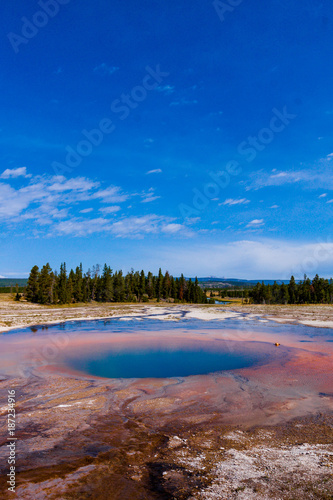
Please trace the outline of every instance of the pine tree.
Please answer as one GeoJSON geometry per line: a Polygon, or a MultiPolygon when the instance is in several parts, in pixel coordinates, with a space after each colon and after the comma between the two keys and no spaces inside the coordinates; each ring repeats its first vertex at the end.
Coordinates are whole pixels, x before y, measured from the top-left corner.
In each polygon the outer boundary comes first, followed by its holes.
{"type": "Polygon", "coordinates": [[[122,271],[118,271],[120,272],[115,272],[114,277],[114,301],[117,302],[123,302],[125,299],[125,284],[123,276],[122,271]]]}
{"type": "Polygon", "coordinates": [[[288,288],[285,283],[282,283],[281,287],[280,288],[280,299],[281,303],[286,304],[288,304],[290,300],[290,298],[288,288]]]}
{"type": "Polygon", "coordinates": [[[142,270],[140,274],[140,278],[139,291],[138,297],[139,301],[141,301],[143,297],[143,296],[146,292],[146,282],[144,270],[142,270]]]}
{"type": "Polygon", "coordinates": [[[111,302],[113,299],[113,288],[112,269],[106,264],[105,264],[103,269],[102,280],[101,301],[106,302],[111,302]]]}
{"type": "Polygon", "coordinates": [[[158,300],[159,302],[161,298],[163,293],[163,275],[160,267],[159,270],[156,286],[156,296],[158,300]]]}
{"type": "Polygon", "coordinates": [[[178,297],[180,301],[183,301],[185,298],[185,279],[182,273],[181,276],[179,280],[179,292],[178,297]]]}
{"type": "Polygon", "coordinates": [[[154,285],[153,274],[150,272],[148,272],[147,278],[147,282],[146,291],[150,300],[154,298],[154,285]]]}
{"type": "Polygon", "coordinates": [[[43,266],[39,275],[38,280],[38,302],[42,304],[50,304],[52,301],[52,286],[53,278],[51,274],[52,270],[48,262],[47,264],[43,266]]]}
{"type": "Polygon", "coordinates": [[[170,290],[171,286],[170,275],[168,271],[166,271],[166,272],[163,279],[162,290],[162,295],[164,299],[168,299],[170,296],[170,290]]]}
{"type": "Polygon", "coordinates": [[[58,299],[60,304],[66,304],[68,299],[67,284],[67,274],[66,265],[67,264],[63,263],[60,266],[60,270],[57,282],[57,291],[58,299]]]}
{"type": "Polygon", "coordinates": [[[294,304],[296,301],[296,284],[294,276],[291,276],[290,281],[288,286],[288,290],[290,299],[289,299],[291,304],[294,304]]]}
{"type": "Polygon", "coordinates": [[[36,264],[31,270],[28,280],[25,295],[27,300],[31,302],[38,302],[38,288],[39,268],[36,264]]]}
{"type": "Polygon", "coordinates": [[[74,283],[75,275],[72,269],[71,271],[68,278],[66,286],[66,303],[71,303],[73,302],[74,290],[74,283]]]}
{"type": "Polygon", "coordinates": [[[75,302],[83,302],[84,295],[83,286],[83,279],[82,262],[79,267],[76,267],[76,269],[74,279],[74,291],[73,289],[74,298],[75,302]]]}
{"type": "Polygon", "coordinates": [[[97,263],[96,266],[93,266],[92,276],[91,285],[91,299],[94,300],[98,300],[98,279],[99,275],[100,267],[97,263]]]}

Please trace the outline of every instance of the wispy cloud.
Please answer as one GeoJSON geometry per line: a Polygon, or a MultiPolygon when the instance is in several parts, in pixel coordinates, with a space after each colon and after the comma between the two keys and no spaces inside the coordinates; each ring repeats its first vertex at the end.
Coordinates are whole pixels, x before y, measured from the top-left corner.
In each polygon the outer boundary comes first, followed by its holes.
{"type": "Polygon", "coordinates": [[[146,172],[146,175],[160,173],[162,173],[162,169],[152,169],[154,170],[150,170],[146,172]]]}
{"type": "Polygon", "coordinates": [[[175,87],[171,85],[165,85],[163,86],[158,86],[156,89],[157,91],[166,94],[164,95],[169,95],[175,92],[175,87]]]}
{"type": "Polygon", "coordinates": [[[141,200],[141,203],[149,203],[154,201],[162,197],[158,196],[148,195],[147,197],[141,200]]]}
{"type": "Polygon", "coordinates": [[[124,208],[120,216],[121,204],[129,199],[133,200],[138,210],[141,203],[150,203],[160,198],[153,187],[139,193],[126,193],[118,186],[103,187],[101,183],[85,177],[79,177],[67,178],[63,176],[37,176],[31,177],[24,175],[28,178],[23,187],[15,188],[12,176],[0,181],[0,222],[8,227],[17,227],[21,224],[22,230],[28,227],[32,237],[37,235],[52,236],[62,235],[73,236],[88,236],[95,233],[106,233],[116,237],[137,238],[150,234],[191,236],[195,233],[184,224],[179,224],[175,218],[162,215],[150,214],[130,216],[123,212],[130,207],[124,208]],[[98,217],[89,215],[96,209],[102,214],[98,217]],[[87,202],[93,206],[87,206],[87,202]]]}
{"type": "Polygon", "coordinates": [[[236,205],[242,205],[250,203],[250,200],[246,199],[247,198],[236,199],[228,198],[230,199],[226,199],[223,203],[219,203],[219,206],[223,205],[227,205],[231,206],[236,205]]]}
{"type": "Polygon", "coordinates": [[[91,197],[93,199],[101,199],[103,202],[108,203],[114,204],[123,202],[129,199],[130,195],[122,192],[121,188],[117,186],[111,186],[105,189],[102,189],[94,193],[91,197]]]}
{"type": "Polygon", "coordinates": [[[87,192],[91,190],[100,186],[100,182],[95,182],[83,177],[72,178],[68,180],[63,176],[53,176],[53,182],[48,185],[48,190],[52,192],[57,192],[59,193],[69,191],[73,191],[81,193],[82,192],[87,192]]]}
{"type": "Polygon", "coordinates": [[[93,71],[98,74],[105,75],[110,75],[114,73],[119,70],[119,67],[114,66],[106,64],[107,63],[101,63],[101,64],[95,67],[93,71]]]}
{"type": "Polygon", "coordinates": [[[141,198],[142,198],[141,203],[147,203],[152,202],[160,198],[162,198],[161,197],[155,194],[155,189],[151,187],[152,188],[149,188],[148,192],[143,192],[140,194],[141,198]]]}
{"type": "Polygon", "coordinates": [[[31,177],[31,175],[29,175],[28,176],[26,167],[18,167],[20,168],[12,169],[6,169],[0,176],[1,179],[5,179],[22,177],[22,176],[26,178],[31,177]]]}
{"type": "Polygon", "coordinates": [[[93,210],[93,208],[85,208],[87,209],[83,209],[79,211],[79,212],[83,214],[87,213],[91,213],[93,210]]]}
{"type": "Polygon", "coordinates": [[[0,219],[11,223],[26,219],[39,219],[43,213],[53,216],[56,213],[64,213],[62,209],[67,205],[67,207],[83,198],[87,199],[93,190],[99,187],[99,183],[95,182],[83,177],[79,177],[67,180],[64,176],[36,176],[32,177],[28,185],[15,189],[7,183],[0,182],[0,219]]]}
{"type": "Polygon", "coordinates": [[[146,148],[147,148],[151,147],[154,142],[154,139],[150,138],[148,138],[144,140],[144,144],[146,148]]]}
{"type": "Polygon", "coordinates": [[[194,99],[195,100],[189,100],[185,98],[181,98],[180,100],[174,101],[170,103],[170,106],[181,106],[194,105],[198,104],[198,101],[194,99]]]}
{"type": "MultiPolygon", "coordinates": [[[[33,176],[25,175],[24,177],[29,179],[28,184],[17,189],[11,186],[9,182],[12,178],[7,178],[7,182],[0,182],[0,220],[10,224],[17,223],[24,220],[34,220],[39,223],[45,223],[55,218],[64,217],[72,206],[83,201],[97,199],[101,202],[105,202],[111,199],[115,199],[124,201],[129,197],[121,193],[121,188],[113,186],[101,190],[100,183],[84,177],[77,177],[68,179],[63,176],[33,176]]],[[[92,209],[82,209],[82,213],[89,213],[92,209]]]]}
{"type": "Polygon", "coordinates": [[[248,228],[258,228],[264,225],[264,220],[262,219],[255,219],[251,221],[245,226],[248,228]]]}
{"type": "Polygon", "coordinates": [[[320,243],[295,242],[265,238],[261,238],[260,241],[252,239],[244,239],[236,241],[211,244],[201,243],[199,239],[188,242],[184,241],[175,248],[173,243],[166,247],[164,245],[156,249],[156,253],[149,256],[149,265],[157,268],[161,259],[166,261],[174,273],[183,272],[187,275],[194,275],[193,270],[199,269],[201,276],[214,275],[220,277],[237,278],[260,279],[289,279],[293,273],[297,279],[303,279],[304,273],[312,277],[317,271],[320,275],[330,277],[332,272],[333,264],[333,243],[324,242],[320,243]],[[213,254],[215,259],[210,259],[213,254]],[[317,262],[315,268],[313,262],[317,262]]]}
{"type": "Polygon", "coordinates": [[[100,208],[99,211],[100,211],[105,214],[109,214],[119,212],[121,209],[121,207],[116,205],[112,206],[109,206],[100,208]]]}
{"type": "Polygon", "coordinates": [[[283,186],[287,184],[298,184],[309,189],[333,189],[333,175],[332,168],[324,158],[315,168],[305,168],[302,170],[292,170],[269,173],[263,170],[257,171],[250,175],[251,179],[246,189],[248,191],[253,189],[255,190],[273,186],[283,186]]]}
{"type": "Polygon", "coordinates": [[[151,214],[143,216],[139,217],[134,216],[130,217],[125,217],[115,222],[111,221],[106,218],[98,218],[87,220],[74,219],[61,222],[54,228],[56,233],[60,235],[83,236],[90,235],[96,233],[108,233],[118,238],[129,238],[134,239],[143,237],[152,234],[176,234],[181,232],[182,235],[191,236],[191,232],[185,225],[174,223],[172,218],[151,214]]]}

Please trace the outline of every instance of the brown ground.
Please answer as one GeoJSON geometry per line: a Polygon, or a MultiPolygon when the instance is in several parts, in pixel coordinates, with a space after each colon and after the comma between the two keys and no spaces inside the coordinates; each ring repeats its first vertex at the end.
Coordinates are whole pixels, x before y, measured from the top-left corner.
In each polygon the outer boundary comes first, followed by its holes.
{"type": "MultiPolygon", "coordinates": [[[[17,402],[18,471],[16,499],[107,499],[116,500],[163,499],[167,500],[256,499],[332,499],[333,483],[333,386],[332,343],[303,344],[300,350],[295,338],[278,337],[288,349],[285,356],[278,355],[270,365],[211,375],[171,379],[115,380],[86,377],[47,366],[27,370],[25,375],[3,373],[0,395],[0,459],[2,498],[14,498],[6,491],[7,425],[6,401],[8,389],[15,389],[17,402]]],[[[7,301],[0,305],[0,321],[8,325],[41,323],[75,317],[98,317],[127,312],[126,306],[93,306],[72,308],[46,308],[29,304],[15,304],[7,301]]],[[[295,307],[255,306],[238,306],[240,311],[277,317],[288,322],[303,318],[308,313],[311,319],[333,321],[332,307],[308,307],[301,310],[295,307]]],[[[5,339],[2,343],[2,359],[11,362],[5,339]]],[[[265,340],[265,333],[257,334],[253,331],[252,340],[265,340]]],[[[140,310],[140,306],[133,306],[129,311],[140,310]]]]}

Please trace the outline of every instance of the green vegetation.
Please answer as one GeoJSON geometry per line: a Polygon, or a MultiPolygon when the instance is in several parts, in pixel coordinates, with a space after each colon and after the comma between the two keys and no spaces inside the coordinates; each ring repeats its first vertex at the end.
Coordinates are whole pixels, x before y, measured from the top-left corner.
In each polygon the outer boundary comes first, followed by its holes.
{"type": "Polygon", "coordinates": [[[23,293],[25,289],[25,287],[21,286],[17,288],[18,287],[11,286],[8,286],[4,287],[0,287],[0,293],[13,293],[14,290],[16,294],[18,288],[18,293],[23,293]]]}
{"type": "Polygon", "coordinates": [[[242,299],[245,303],[264,304],[331,304],[333,301],[333,280],[324,279],[316,275],[312,281],[305,275],[303,281],[296,282],[293,275],[288,284],[284,283],[277,283],[276,280],[273,284],[261,282],[263,283],[252,284],[252,288],[246,288],[236,287],[232,289],[218,288],[205,288],[205,292],[216,299],[242,299]]]}
{"type": "Polygon", "coordinates": [[[60,265],[60,273],[53,272],[49,264],[44,265],[40,271],[38,266],[32,267],[25,292],[25,298],[29,301],[42,304],[64,304],[95,301],[102,302],[147,302],[152,299],[163,300],[168,300],[176,302],[203,303],[208,303],[206,295],[199,285],[197,278],[193,281],[185,279],[183,275],[179,278],[174,278],[166,271],[164,276],[160,268],[158,275],[154,276],[150,271],[146,277],[143,270],[139,272],[132,271],[124,276],[121,270],[114,272],[106,263],[101,274],[98,265],[93,267],[92,272],[90,268],[84,275],[81,265],[67,274],[66,263],[60,265]]]}
{"type": "Polygon", "coordinates": [[[259,304],[305,304],[332,303],[333,299],[333,282],[332,278],[329,280],[321,278],[317,274],[312,281],[305,275],[303,281],[296,283],[294,276],[292,276],[288,285],[283,283],[279,286],[276,282],[272,285],[266,285],[263,283],[258,283],[253,289],[249,291],[249,295],[251,302],[259,304]]]}

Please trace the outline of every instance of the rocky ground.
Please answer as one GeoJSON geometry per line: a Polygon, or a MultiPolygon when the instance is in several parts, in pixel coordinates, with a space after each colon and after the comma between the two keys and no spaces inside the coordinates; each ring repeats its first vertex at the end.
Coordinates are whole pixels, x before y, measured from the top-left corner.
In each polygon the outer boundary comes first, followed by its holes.
{"type": "Polygon", "coordinates": [[[253,314],[282,323],[295,323],[318,327],[333,328],[333,305],[277,305],[246,305],[233,304],[229,306],[235,311],[244,312],[251,314],[253,314]]]}
{"type": "MultiPolygon", "coordinates": [[[[320,345],[309,344],[309,350],[302,350],[271,366],[225,373],[175,379],[100,379],[62,372],[55,367],[43,366],[31,371],[25,376],[3,374],[0,386],[0,490],[3,499],[15,497],[6,490],[7,458],[7,390],[16,389],[18,453],[16,499],[42,499],[181,500],[254,499],[333,499],[333,373],[331,357],[322,352],[320,345]]],[[[0,320],[3,328],[88,317],[104,317],[109,315],[152,314],[163,319],[181,318],[185,307],[160,305],[156,310],[150,306],[105,306],[93,305],[68,308],[51,308],[23,303],[14,303],[8,297],[0,303],[0,320]]],[[[333,307],[323,306],[302,308],[276,306],[231,306],[238,313],[290,322],[321,320],[328,328],[333,318],[333,307]]],[[[230,308],[185,306],[186,314],[207,319],[218,314],[232,314],[230,308]]]]}

